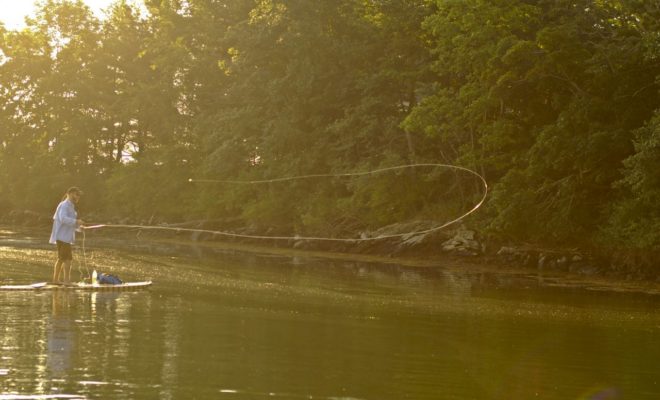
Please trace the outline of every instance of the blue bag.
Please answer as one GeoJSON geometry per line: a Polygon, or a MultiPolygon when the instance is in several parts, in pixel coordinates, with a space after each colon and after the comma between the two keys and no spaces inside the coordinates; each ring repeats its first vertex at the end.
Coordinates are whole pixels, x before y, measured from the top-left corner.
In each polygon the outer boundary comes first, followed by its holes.
{"type": "Polygon", "coordinates": [[[116,285],[124,283],[117,277],[116,276],[104,273],[98,273],[96,278],[98,283],[101,284],[107,284],[116,285]]]}

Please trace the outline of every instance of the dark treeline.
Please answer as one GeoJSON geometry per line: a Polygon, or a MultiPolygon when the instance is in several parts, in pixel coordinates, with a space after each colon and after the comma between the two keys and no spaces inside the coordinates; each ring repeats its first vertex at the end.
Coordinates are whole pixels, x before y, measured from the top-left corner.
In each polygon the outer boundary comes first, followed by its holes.
{"type": "Polygon", "coordinates": [[[243,180],[361,171],[412,163],[444,163],[464,166],[483,174],[492,189],[485,207],[470,223],[500,238],[550,244],[575,243],[633,250],[659,250],[660,238],[660,2],[640,0],[146,0],[146,14],[120,0],[112,6],[106,19],[99,20],[81,1],[46,0],[23,30],[8,30],[0,25],[0,208],[5,212],[18,209],[49,213],[67,186],[77,185],[85,188],[83,211],[107,218],[128,218],[134,221],[171,222],[199,219],[220,221],[229,229],[249,226],[257,232],[346,236],[392,223],[419,219],[445,221],[479,197],[479,182],[449,172],[424,169],[346,179],[305,179],[282,184],[246,185],[189,183],[188,178],[243,180]]]}

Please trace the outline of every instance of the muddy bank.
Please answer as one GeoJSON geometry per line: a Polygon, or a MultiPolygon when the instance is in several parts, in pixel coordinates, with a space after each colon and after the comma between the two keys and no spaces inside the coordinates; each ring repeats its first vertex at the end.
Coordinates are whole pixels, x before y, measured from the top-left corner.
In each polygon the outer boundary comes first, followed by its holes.
{"type": "MultiPolygon", "coordinates": [[[[453,265],[462,268],[507,272],[528,273],[559,279],[566,283],[592,282],[612,288],[642,288],[646,291],[653,291],[660,286],[660,270],[656,265],[654,255],[610,252],[594,249],[566,248],[552,248],[526,243],[509,243],[486,237],[479,232],[464,225],[433,231],[434,221],[415,221],[403,224],[395,224],[373,231],[360,232],[359,237],[349,240],[334,241],[310,240],[299,237],[280,239],[253,239],[245,236],[277,236],[277,232],[260,232],[254,229],[237,226],[228,231],[226,221],[214,221],[204,220],[164,225],[154,225],[151,220],[138,222],[123,220],[110,223],[117,225],[148,225],[151,229],[125,228],[103,228],[85,231],[89,238],[124,238],[128,240],[149,240],[165,242],[169,241],[211,246],[222,246],[264,253],[300,253],[323,257],[382,262],[394,262],[404,265],[425,267],[453,265]]],[[[14,211],[0,219],[2,225],[20,229],[50,229],[50,217],[27,211],[20,212],[14,211]]],[[[102,219],[91,216],[87,220],[96,222],[102,219]]]]}

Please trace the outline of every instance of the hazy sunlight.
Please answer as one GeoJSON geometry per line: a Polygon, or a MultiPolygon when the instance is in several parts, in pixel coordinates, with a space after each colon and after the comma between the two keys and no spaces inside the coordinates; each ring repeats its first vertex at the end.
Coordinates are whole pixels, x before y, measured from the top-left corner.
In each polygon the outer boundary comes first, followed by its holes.
{"type": "MultiPolygon", "coordinates": [[[[5,24],[5,27],[9,29],[19,29],[25,27],[25,16],[32,15],[35,9],[35,4],[38,0],[13,1],[3,0],[0,9],[0,21],[5,24]]],[[[82,0],[86,4],[99,16],[103,16],[103,10],[107,9],[115,0],[82,0]]],[[[141,0],[136,1],[128,1],[131,3],[137,3],[142,4],[141,0]]]]}

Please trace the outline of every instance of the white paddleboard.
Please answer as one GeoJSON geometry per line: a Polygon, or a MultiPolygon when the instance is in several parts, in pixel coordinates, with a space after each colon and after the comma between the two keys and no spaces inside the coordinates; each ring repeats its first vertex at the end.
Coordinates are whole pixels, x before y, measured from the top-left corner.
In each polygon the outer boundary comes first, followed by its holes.
{"type": "Polygon", "coordinates": [[[128,282],[114,285],[110,284],[87,283],[61,284],[51,284],[46,282],[42,282],[25,285],[6,285],[0,286],[0,291],[18,291],[41,290],[76,290],[99,291],[111,291],[134,290],[145,289],[152,285],[152,281],[143,281],[139,282],[128,282]]]}
{"type": "Polygon", "coordinates": [[[38,283],[31,284],[25,285],[4,285],[0,286],[0,290],[36,290],[44,288],[49,285],[48,284],[47,282],[40,282],[38,283]]]}

